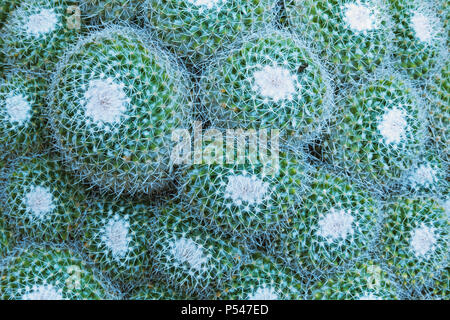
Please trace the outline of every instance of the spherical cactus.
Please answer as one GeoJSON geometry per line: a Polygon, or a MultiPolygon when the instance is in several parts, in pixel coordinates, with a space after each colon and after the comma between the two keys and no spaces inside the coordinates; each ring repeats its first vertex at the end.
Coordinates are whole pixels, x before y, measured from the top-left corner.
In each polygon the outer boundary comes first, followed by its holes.
{"type": "Polygon", "coordinates": [[[435,283],[434,278],[448,266],[448,244],[449,220],[444,209],[436,200],[426,197],[409,197],[403,196],[389,199],[384,206],[384,212],[385,220],[383,224],[382,237],[379,250],[379,254],[396,275],[398,280],[408,291],[412,292],[432,287],[435,283]]]}
{"type": "Polygon", "coordinates": [[[0,146],[0,150],[5,151],[21,155],[31,151],[35,152],[40,149],[48,133],[46,130],[46,122],[43,116],[43,109],[45,106],[45,96],[47,88],[47,82],[42,75],[37,75],[25,71],[15,70],[7,74],[5,81],[0,81],[0,146]]]}
{"type": "Polygon", "coordinates": [[[275,258],[259,252],[255,252],[250,258],[249,261],[241,266],[237,275],[233,276],[232,280],[224,287],[226,288],[216,294],[216,299],[227,300],[300,300],[304,298],[304,286],[300,278],[291,270],[285,266],[282,262],[275,258]]]}
{"type": "Polygon", "coordinates": [[[376,0],[284,0],[287,18],[291,29],[315,45],[317,50],[331,65],[337,78],[342,82],[356,81],[366,78],[376,70],[378,66],[387,61],[393,38],[388,10],[382,1],[376,0]]]}
{"type": "Polygon", "coordinates": [[[344,271],[327,277],[314,283],[310,288],[308,288],[310,299],[319,300],[397,300],[401,298],[400,294],[401,290],[392,278],[389,273],[384,270],[381,265],[370,261],[359,261],[344,271]]]}
{"type": "Polygon", "coordinates": [[[16,249],[11,257],[7,259],[5,266],[0,269],[0,299],[5,300],[74,300],[111,299],[117,296],[117,291],[110,285],[94,270],[85,262],[77,252],[67,247],[48,244],[33,245],[26,245],[16,249]]]}
{"type": "Polygon", "coordinates": [[[148,35],[136,29],[117,27],[111,27],[95,33],[79,42],[77,46],[66,55],[59,65],[57,74],[52,85],[49,99],[50,107],[50,120],[57,145],[71,168],[84,180],[100,188],[100,190],[131,194],[152,192],[164,188],[172,179],[173,166],[169,159],[172,146],[171,135],[174,129],[188,127],[191,108],[185,73],[175,59],[155,45],[144,40],[148,35]]]}
{"type": "Polygon", "coordinates": [[[382,76],[377,79],[351,89],[343,94],[338,103],[338,109],[329,132],[323,144],[323,159],[344,170],[359,177],[371,180],[386,187],[399,180],[404,172],[412,166],[422,151],[425,139],[425,130],[426,122],[422,113],[421,103],[414,91],[406,82],[395,77],[382,76]]]}
{"type": "Polygon", "coordinates": [[[242,244],[228,237],[211,232],[204,226],[191,217],[189,208],[179,204],[168,203],[162,207],[159,215],[149,221],[153,231],[149,234],[148,244],[151,248],[154,261],[155,270],[166,282],[180,293],[188,296],[195,295],[209,298],[229,281],[245,258],[246,249],[242,244]]]}
{"type": "Polygon", "coordinates": [[[18,0],[1,0],[0,3],[0,29],[7,18],[9,14],[19,2],[18,0]]]}
{"type": "Polygon", "coordinates": [[[150,257],[147,247],[147,240],[152,227],[148,224],[155,210],[148,206],[125,201],[119,201],[94,199],[90,199],[92,203],[87,212],[86,218],[81,229],[81,239],[83,246],[83,250],[100,270],[112,280],[118,282],[125,288],[134,286],[136,282],[141,282],[152,271],[150,257]]]}
{"type": "Polygon", "coordinates": [[[135,18],[142,9],[142,6],[145,0],[81,0],[80,5],[81,11],[84,16],[89,19],[95,24],[101,23],[105,23],[117,21],[129,21],[135,18]]]}
{"type": "Polygon", "coordinates": [[[147,0],[144,11],[147,24],[153,28],[166,45],[192,63],[196,63],[213,55],[220,49],[246,33],[252,33],[271,23],[274,17],[274,8],[277,1],[273,0],[184,0],[170,0],[166,1],[152,0],[147,0]]]}
{"type": "Polygon", "coordinates": [[[128,298],[130,300],[191,300],[192,298],[180,294],[173,289],[162,282],[151,282],[146,285],[139,288],[133,291],[128,298]]]}
{"type": "Polygon", "coordinates": [[[434,1],[430,0],[388,0],[394,22],[395,44],[393,52],[396,62],[397,67],[408,74],[412,79],[419,80],[425,79],[434,73],[439,64],[447,59],[448,49],[447,45],[448,34],[441,19],[444,15],[439,10],[434,1]]]}
{"type": "Polygon", "coordinates": [[[201,85],[201,92],[202,100],[208,119],[216,126],[226,128],[241,128],[245,129],[276,128],[287,132],[289,136],[305,140],[319,133],[333,106],[333,92],[328,74],[319,61],[309,50],[306,45],[295,37],[285,32],[268,29],[268,30],[253,34],[235,43],[227,50],[221,53],[208,67],[202,76],[201,85]]]}
{"type": "Polygon", "coordinates": [[[55,64],[68,45],[76,41],[81,29],[81,21],[79,15],[76,10],[71,9],[76,2],[69,0],[24,0],[15,10],[11,12],[1,31],[3,40],[3,46],[0,51],[5,55],[7,65],[29,69],[36,71],[52,71],[55,64]]]}
{"type": "Polygon", "coordinates": [[[429,287],[425,287],[419,294],[416,298],[420,299],[433,300],[450,300],[450,270],[448,266],[442,270],[442,271],[435,275],[434,275],[432,283],[429,287]]]}
{"type": "Polygon", "coordinates": [[[375,195],[371,194],[364,185],[359,184],[349,179],[321,169],[311,175],[311,183],[310,190],[304,194],[300,208],[291,217],[290,223],[274,240],[270,245],[269,252],[282,257],[288,264],[302,272],[316,274],[323,272],[338,271],[347,267],[374,249],[375,241],[379,227],[379,203],[375,195]]]}
{"type": "Polygon", "coordinates": [[[246,161],[224,162],[220,164],[201,164],[192,166],[183,172],[181,197],[192,207],[196,215],[209,226],[218,231],[242,237],[251,242],[257,241],[262,237],[273,235],[287,224],[295,207],[299,205],[299,199],[307,187],[310,180],[308,173],[309,168],[302,156],[298,155],[291,151],[281,150],[279,154],[279,165],[274,161],[270,163],[266,163],[246,161]]]}
{"type": "Polygon", "coordinates": [[[49,241],[71,240],[76,238],[78,227],[86,209],[84,204],[85,198],[84,191],[78,186],[73,184],[72,178],[64,173],[56,155],[32,155],[31,157],[18,160],[9,171],[9,177],[4,188],[6,208],[4,214],[10,225],[20,233],[23,237],[49,241]]]}

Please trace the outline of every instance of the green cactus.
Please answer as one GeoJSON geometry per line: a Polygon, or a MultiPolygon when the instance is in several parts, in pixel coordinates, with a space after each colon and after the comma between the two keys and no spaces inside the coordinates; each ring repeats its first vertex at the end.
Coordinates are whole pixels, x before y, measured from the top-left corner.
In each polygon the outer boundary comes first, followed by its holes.
{"type": "Polygon", "coordinates": [[[60,63],[57,74],[52,85],[49,99],[50,107],[50,120],[57,145],[72,169],[84,180],[98,187],[103,191],[113,191],[117,194],[149,193],[166,187],[172,179],[172,164],[169,159],[172,146],[171,135],[174,129],[188,127],[191,107],[186,77],[182,67],[177,63],[175,59],[153,44],[145,41],[146,33],[131,28],[109,27],[82,40],[60,63]]]}
{"type": "Polygon", "coordinates": [[[86,210],[84,202],[86,197],[83,189],[73,183],[73,178],[64,173],[56,155],[34,155],[19,159],[8,172],[8,179],[4,188],[6,209],[4,214],[9,224],[24,237],[48,241],[72,240],[76,237],[80,221],[86,210]]]}
{"type": "Polygon", "coordinates": [[[71,5],[76,5],[77,1],[65,0],[25,0],[12,12],[11,12],[1,31],[3,40],[1,51],[6,58],[6,64],[10,66],[39,71],[51,72],[59,58],[65,50],[68,45],[75,42],[81,30],[81,20],[76,20],[80,17],[71,15],[70,10],[71,5]]]}
{"type": "Polygon", "coordinates": [[[192,218],[189,208],[177,203],[168,203],[161,207],[160,214],[148,221],[153,230],[149,235],[148,243],[151,248],[155,270],[167,283],[181,294],[190,296],[194,295],[209,298],[229,281],[245,257],[246,248],[239,242],[229,237],[210,232],[207,228],[192,218]]]}
{"type": "Polygon", "coordinates": [[[371,261],[359,261],[350,267],[345,271],[327,277],[314,283],[308,290],[311,299],[316,300],[396,300],[401,299],[400,292],[401,291],[397,284],[391,278],[389,274],[378,264],[371,261]]]}
{"type": "Polygon", "coordinates": [[[412,167],[422,152],[425,139],[425,117],[422,113],[422,105],[414,90],[404,81],[394,76],[382,76],[377,79],[361,85],[343,93],[338,104],[338,109],[329,132],[323,144],[323,159],[344,170],[361,178],[367,179],[388,187],[395,182],[399,181],[405,171],[412,167]]]}
{"type": "Polygon", "coordinates": [[[131,300],[190,300],[193,298],[188,298],[184,295],[178,293],[170,287],[165,284],[161,282],[151,282],[146,285],[139,288],[132,292],[128,299],[131,300]]]}
{"type": "Polygon", "coordinates": [[[428,287],[422,290],[422,291],[418,297],[419,299],[436,300],[450,300],[450,270],[448,266],[439,273],[434,276],[432,284],[428,287]]]}
{"type": "MultiPolygon", "coordinates": [[[[14,242],[14,238],[12,233],[9,229],[5,220],[3,217],[3,208],[0,207],[0,257],[2,258],[6,256],[10,251],[12,248],[14,242]]],[[[1,293],[1,288],[0,291],[1,293]]]]}
{"type": "Polygon", "coordinates": [[[126,201],[117,201],[109,200],[91,199],[92,204],[88,210],[86,218],[81,229],[81,240],[83,244],[83,250],[100,270],[112,280],[118,282],[124,287],[132,286],[136,283],[142,281],[152,270],[152,265],[149,253],[147,247],[147,240],[151,231],[151,227],[148,222],[156,210],[148,206],[136,204],[126,201]]]}
{"type": "Polygon", "coordinates": [[[393,37],[388,10],[382,0],[284,0],[285,9],[290,28],[313,44],[322,57],[329,62],[339,82],[346,83],[367,78],[382,64],[388,60],[393,37]]]}
{"type": "Polygon", "coordinates": [[[0,0],[0,29],[7,18],[9,14],[19,2],[18,0],[0,0]]]}
{"type": "Polygon", "coordinates": [[[237,275],[233,276],[232,280],[227,285],[224,290],[216,294],[216,299],[229,300],[300,300],[304,298],[304,292],[303,284],[299,277],[294,274],[292,270],[284,266],[282,262],[275,258],[259,252],[255,252],[250,258],[248,262],[241,266],[237,275]]]}
{"type": "Polygon", "coordinates": [[[94,270],[86,263],[76,251],[64,246],[47,244],[24,245],[15,251],[11,257],[7,259],[5,266],[0,269],[0,299],[5,300],[87,300],[110,299],[118,296],[116,290],[110,285],[94,270]]]}
{"type": "Polygon", "coordinates": [[[43,110],[45,106],[45,98],[47,87],[47,82],[43,76],[19,70],[15,70],[8,73],[5,81],[0,81],[0,142],[1,150],[21,155],[31,151],[35,152],[40,149],[48,134],[43,117],[43,110]]]}
{"type": "Polygon", "coordinates": [[[328,74],[319,61],[300,40],[286,32],[269,29],[253,34],[238,42],[233,44],[230,49],[221,53],[210,65],[202,75],[201,86],[202,101],[209,120],[216,126],[226,128],[242,128],[246,129],[275,128],[286,131],[289,136],[305,140],[319,132],[330,112],[333,105],[333,92],[328,74]]]}
{"type": "Polygon", "coordinates": [[[383,208],[385,220],[383,224],[382,237],[378,253],[395,274],[400,284],[404,286],[407,291],[414,292],[433,287],[437,282],[433,279],[441,273],[448,264],[448,242],[449,220],[444,208],[434,199],[427,197],[412,197],[403,196],[391,198],[387,201],[383,208]]]}
{"type": "Polygon", "coordinates": [[[146,0],[144,12],[147,25],[151,26],[156,32],[159,38],[174,51],[194,64],[215,55],[222,47],[227,45],[246,33],[252,33],[271,23],[274,17],[274,10],[277,0],[271,0],[169,0],[165,1],[155,0],[146,0]]]}
{"type": "Polygon", "coordinates": [[[373,195],[366,187],[349,179],[322,169],[311,174],[311,183],[310,190],[304,194],[300,207],[291,217],[290,223],[274,240],[270,245],[270,252],[281,257],[290,265],[300,271],[315,273],[342,270],[374,249],[379,223],[379,203],[377,199],[377,195],[373,195]]]}
{"type": "Polygon", "coordinates": [[[105,23],[119,21],[129,21],[135,19],[140,11],[141,11],[144,0],[80,0],[80,6],[82,14],[86,17],[91,20],[93,24],[105,23]]]}
{"type": "Polygon", "coordinates": [[[444,15],[434,1],[430,0],[388,0],[388,1],[395,25],[394,29],[395,37],[393,52],[396,62],[396,66],[407,73],[413,80],[423,80],[434,74],[442,61],[445,61],[448,53],[447,41],[449,32],[445,30],[443,19],[444,15]]]}

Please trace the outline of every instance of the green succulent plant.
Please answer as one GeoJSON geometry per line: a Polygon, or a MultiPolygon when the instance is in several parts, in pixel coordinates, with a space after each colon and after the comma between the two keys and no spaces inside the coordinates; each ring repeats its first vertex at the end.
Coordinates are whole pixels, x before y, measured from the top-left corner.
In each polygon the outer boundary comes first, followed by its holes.
{"type": "Polygon", "coordinates": [[[163,282],[151,282],[135,290],[129,295],[129,300],[191,300],[186,296],[180,294],[170,287],[163,282]]]}
{"type": "Polygon", "coordinates": [[[80,0],[80,6],[82,14],[94,24],[95,24],[124,21],[132,21],[137,17],[142,9],[142,5],[146,1],[142,0],[80,0]]]}

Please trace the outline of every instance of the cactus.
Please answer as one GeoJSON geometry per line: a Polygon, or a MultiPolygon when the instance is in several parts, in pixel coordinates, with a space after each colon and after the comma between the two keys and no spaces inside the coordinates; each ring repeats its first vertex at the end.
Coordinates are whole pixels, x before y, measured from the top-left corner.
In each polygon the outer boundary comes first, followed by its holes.
{"type": "Polygon", "coordinates": [[[132,286],[137,282],[141,281],[152,271],[150,257],[147,247],[147,242],[148,234],[151,232],[149,222],[153,212],[155,210],[148,206],[136,204],[131,202],[123,201],[92,199],[92,204],[87,212],[87,216],[82,228],[81,240],[83,244],[83,250],[101,271],[105,274],[107,274],[110,279],[119,283],[126,288],[132,286]]]}
{"type": "Polygon", "coordinates": [[[300,40],[286,32],[270,29],[251,35],[233,44],[210,64],[202,76],[201,85],[202,101],[209,120],[216,126],[226,128],[242,128],[247,129],[274,128],[286,131],[288,135],[300,139],[306,140],[319,133],[333,106],[333,92],[328,74],[319,61],[300,40]]]}
{"type": "Polygon", "coordinates": [[[6,64],[11,66],[38,71],[50,72],[68,45],[76,41],[81,29],[81,20],[75,20],[79,18],[70,15],[70,6],[76,4],[76,1],[64,0],[24,0],[9,16],[1,31],[3,40],[1,51],[6,57],[6,64]]]}
{"type": "Polygon", "coordinates": [[[6,206],[4,214],[9,224],[24,237],[48,241],[73,240],[76,236],[81,219],[85,211],[85,192],[78,186],[74,186],[71,177],[64,173],[56,155],[33,155],[30,157],[22,158],[9,169],[9,178],[4,189],[6,206]]]}
{"type": "Polygon", "coordinates": [[[0,81],[0,142],[1,150],[8,150],[13,153],[21,155],[31,151],[39,150],[44,141],[44,137],[48,135],[43,117],[43,109],[45,106],[45,96],[47,88],[47,82],[43,76],[24,71],[16,70],[7,74],[5,81],[0,81]]]}
{"type": "Polygon", "coordinates": [[[111,22],[120,21],[129,21],[136,18],[144,2],[143,0],[108,0],[104,1],[98,0],[81,0],[80,5],[81,11],[84,16],[91,20],[94,25],[111,22]]]}
{"type": "Polygon", "coordinates": [[[381,64],[385,63],[388,59],[393,36],[391,29],[391,23],[387,7],[379,0],[284,0],[285,9],[290,28],[316,46],[316,50],[329,62],[338,80],[342,83],[346,83],[370,77],[381,64]]]}
{"type": "Polygon", "coordinates": [[[396,66],[407,73],[413,80],[423,80],[434,74],[441,62],[447,59],[448,49],[446,45],[448,37],[448,31],[445,30],[444,23],[440,18],[445,15],[440,11],[438,6],[431,0],[388,0],[395,25],[394,29],[395,37],[395,44],[393,52],[396,62],[396,66]]]}
{"type": "Polygon", "coordinates": [[[0,0],[0,29],[7,18],[11,10],[13,10],[16,5],[17,5],[19,1],[17,0],[0,0]]]}
{"type": "Polygon", "coordinates": [[[421,102],[411,87],[404,81],[394,76],[384,76],[356,87],[344,93],[340,99],[337,113],[332,126],[323,144],[323,159],[346,171],[359,177],[373,181],[378,185],[389,187],[395,182],[399,181],[406,170],[412,167],[422,153],[425,139],[425,117],[422,113],[421,102]]]}
{"type": "Polygon", "coordinates": [[[423,289],[418,296],[419,299],[436,300],[450,300],[450,269],[447,267],[433,277],[433,280],[430,286],[423,289]]]}
{"type": "Polygon", "coordinates": [[[118,194],[148,193],[165,188],[172,179],[172,166],[170,162],[171,140],[172,130],[188,126],[191,105],[183,68],[175,60],[156,45],[145,41],[146,33],[131,28],[111,27],[95,33],[80,41],[74,49],[67,53],[59,65],[57,73],[52,84],[49,100],[50,106],[49,118],[58,147],[63,154],[68,164],[81,179],[98,187],[103,191],[112,191],[118,194]]]}
{"type": "Polygon", "coordinates": [[[245,257],[246,248],[240,243],[229,237],[220,236],[216,233],[212,233],[202,225],[192,218],[189,209],[180,204],[169,202],[161,207],[161,213],[150,220],[149,225],[153,227],[153,232],[149,234],[149,243],[154,261],[155,271],[171,286],[181,294],[189,296],[194,295],[208,298],[216,291],[223,287],[226,282],[230,280],[245,257]]]}
{"type": "Polygon", "coordinates": [[[115,289],[102,279],[80,256],[76,251],[65,246],[48,244],[33,245],[25,245],[15,250],[12,256],[7,259],[5,266],[0,269],[0,299],[5,300],[87,300],[110,299],[117,296],[115,289]]]}
{"type": "Polygon", "coordinates": [[[319,300],[397,300],[401,298],[400,293],[400,288],[385,270],[378,264],[371,261],[359,261],[350,267],[345,271],[315,282],[309,289],[310,299],[319,300]]]}
{"type": "Polygon", "coordinates": [[[270,245],[269,253],[277,254],[288,264],[301,272],[316,274],[323,272],[337,271],[342,270],[364,256],[374,248],[379,224],[379,203],[376,196],[371,193],[366,187],[347,178],[330,172],[323,168],[311,174],[311,181],[310,190],[305,193],[301,202],[302,204],[292,216],[290,223],[274,240],[270,245]]]}
{"type": "Polygon", "coordinates": [[[383,208],[385,218],[379,250],[379,254],[396,276],[400,284],[404,286],[406,290],[414,293],[425,288],[433,288],[436,282],[433,278],[440,274],[448,264],[448,240],[449,220],[443,207],[435,199],[423,196],[416,197],[401,196],[388,199],[383,208]]]}
{"type": "Polygon", "coordinates": [[[151,26],[166,45],[178,54],[185,58],[191,63],[195,64],[216,54],[220,49],[247,33],[252,33],[273,22],[276,0],[204,0],[170,0],[166,1],[152,0],[146,0],[144,12],[147,25],[151,26]]]}
{"type": "Polygon", "coordinates": [[[9,229],[5,220],[3,217],[3,210],[0,206],[0,257],[2,258],[6,256],[9,253],[13,246],[14,242],[13,234],[12,233],[9,229]]]}
{"type": "Polygon", "coordinates": [[[152,282],[147,285],[139,288],[132,292],[128,299],[131,300],[190,300],[191,298],[181,295],[174,290],[172,288],[161,282],[152,282]]]}
{"type": "Polygon", "coordinates": [[[227,285],[224,290],[216,294],[217,299],[228,300],[299,300],[304,298],[304,290],[303,285],[299,277],[294,274],[292,270],[283,265],[278,259],[256,251],[251,257],[248,262],[240,267],[239,272],[227,285]]]}

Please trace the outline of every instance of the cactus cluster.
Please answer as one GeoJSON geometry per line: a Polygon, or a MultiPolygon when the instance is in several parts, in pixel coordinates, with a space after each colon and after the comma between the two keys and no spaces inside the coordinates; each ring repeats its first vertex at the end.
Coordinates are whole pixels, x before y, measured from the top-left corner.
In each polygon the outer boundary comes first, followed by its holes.
{"type": "Polygon", "coordinates": [[[49,116],[57,146],[70,167],[83,179],[101,189],[128,194],[150,192],[164,188],[172,179],[173,166],[170,162],[170,152],[172,147],[171,136],[173,130],[189,126],[190,100],[183,69],[174,58],[162,50],[156,44],[146,40],[149,35],[142,31],[124,27],[111,27],[94,33],[82,40],[71,50],[67,53],[60,63],[49,94],[49,116]]]}

